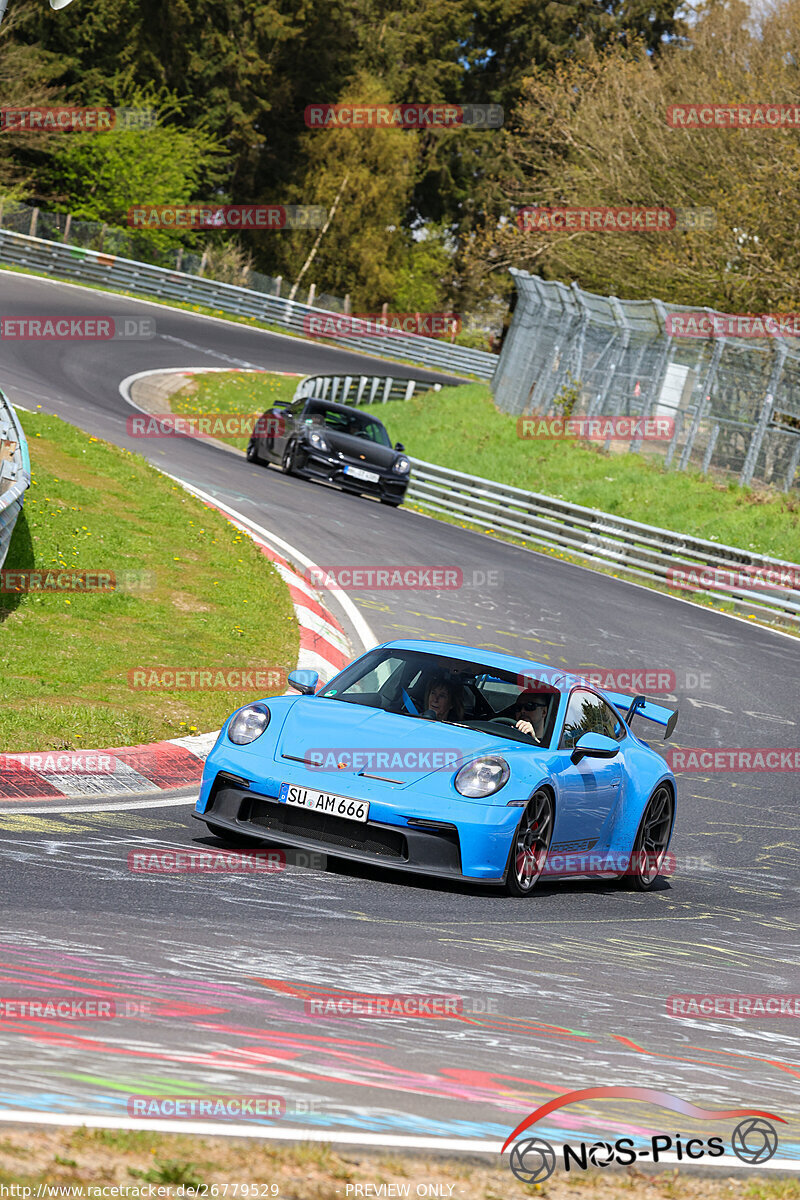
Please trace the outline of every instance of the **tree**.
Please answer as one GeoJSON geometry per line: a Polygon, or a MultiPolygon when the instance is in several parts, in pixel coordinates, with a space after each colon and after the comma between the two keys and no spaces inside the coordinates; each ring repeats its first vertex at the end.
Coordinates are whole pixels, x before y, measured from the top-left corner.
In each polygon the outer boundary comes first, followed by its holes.
{"type": "Polygon", "coordinates": [[[735,0],[705,8],[692,32],[691,46],[668,46],[656,62],[642,45],[618,46],[591,60],[560,64],[554,73],[541,69],[526,80],[512,152],[524,176],[524,184],[505,190],[509,202],[542,206],[652,206],[711,208],[716,218],[715,229],[653,233],[522,232],[512,223],[495,226],[472,246],[473,269],[490,274],[514,265],[601,293],[633,298],[654,297],[742,312],[793,307],[800,254],[796,239],[796,214],[800,200],[800,148],[795,130],[669,128],[667,106],[691,101],[724,105],[753,100],[800,105],[800,81],[796,49],[800,35],[800,0],[785,0],[754,30],[747,6],[735,0]]]}

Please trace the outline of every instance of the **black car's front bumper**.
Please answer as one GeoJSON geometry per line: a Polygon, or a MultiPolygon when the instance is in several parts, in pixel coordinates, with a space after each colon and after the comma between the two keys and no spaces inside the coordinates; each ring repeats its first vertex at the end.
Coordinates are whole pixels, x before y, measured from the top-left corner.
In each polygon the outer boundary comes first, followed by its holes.
{"type": "Polygon", "coordinates": [[[214,782],[205,812],[191,814],[196,818],[229,833],[388,868],[437,876],[472,884],[487,883],[496,887],[501,880],[483,880],[463,875],[458,830],[453,824],[430,822],[419,825],[396,826],[372,821],[361,823],[284,804],[275,799],[256,794],[221,774],[214,782]]]}
{"type": "Polygon", "coordinates": [[[303,445],[301,452],[303,458],[297,463],[296,470],[301,474],[335,484],[344,489],[401,503],[409,483],[409,476],[365,462],[361,463],[352,463],[329,454],[324,454],[303,445]],[[354,467],[378,476],[377,481],[361,480],[354,477],[345,471],[346,466],[354,467]]]}

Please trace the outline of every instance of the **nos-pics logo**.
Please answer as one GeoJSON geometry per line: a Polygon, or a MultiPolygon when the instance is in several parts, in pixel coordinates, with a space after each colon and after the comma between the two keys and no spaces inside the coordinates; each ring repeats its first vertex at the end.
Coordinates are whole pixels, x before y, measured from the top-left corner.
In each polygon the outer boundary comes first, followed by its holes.
{"type": "MultiPolygon", "coordinates": [[[[522,1134],[553,1111],[575,1102],[612,1097],[637,1100],[656,1105],[698,1120],[740,1119],[731,1136],[731,1148],[735,1156],[748,1165],[761,1165],[773,1158],[778,1146],[778,1136],[772,1121],[785,1123],[784,1119],[772,1113],[753,1109],[711,1110],[700,1108],[668,1093],[648,1088],[608,1086],[570,1092],[543,1105],[522,1121],[506,1140],[503,1152],[522,1134]]],[[[632,1138],[619,1138],[612,1142],[581,1143],[576,1146],[564,1144],[562,1148],[565,1171],[615,1165],[630,1165],[640,1159],[658,1162],[663,1155],[672,1152],[679,1161],[696,1161],[705,1157],[716,1158],[726,1153],[722,1137],[682,1139],[680,1135],[659,1134],[651,1137],[649,1146],[637,1149],[632,1138]]],[[[534,1136],[514,1144],[509,1161],[510,1169],[518,1179],[528,1184],[541,1183],[552,1175],[557,1165],[557,1151],[547,1140],[534,1136]]]]}

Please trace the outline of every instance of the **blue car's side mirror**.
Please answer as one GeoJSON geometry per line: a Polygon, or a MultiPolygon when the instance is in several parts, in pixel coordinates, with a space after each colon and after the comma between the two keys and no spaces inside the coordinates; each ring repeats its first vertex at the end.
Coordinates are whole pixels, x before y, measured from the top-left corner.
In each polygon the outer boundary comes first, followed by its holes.
{"type": "Polygon", "coordinates": [[[607,759],[615,757],[619,752],[620,746],[613,738],[597,733],[585,733],[577,742],[572,752],[571,759],[574,764],[579,763],[583,757],[593,757],[607,759]]]}
{"type": "Polygon", "coordinates": [[[303,695],[313,695],[319,681],[319,675],[316,671],[310,670],[296,670],[289,673],[287,679],[289,686],[303,695]]]}

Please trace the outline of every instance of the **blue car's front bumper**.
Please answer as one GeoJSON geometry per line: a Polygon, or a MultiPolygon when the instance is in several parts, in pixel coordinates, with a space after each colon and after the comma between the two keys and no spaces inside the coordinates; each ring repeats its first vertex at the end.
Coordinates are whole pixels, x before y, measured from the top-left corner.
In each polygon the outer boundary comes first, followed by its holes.
{"type": "Polygon", "coordinates": [[[361,823],[288,805],[277,800],[280,780],[256,780],[232,773],[230,764],[221,770],[208,762],[195,816],[215,828],[236,834],[398,870],[412,871],[475,883],[499,884],[503,881],[511,844],[521,814],[518,808],[449,799],[442,812],[431,811],[434,805],[421,807],[419,797],[400,792],[378,798],[376,786],[369,780],[352,775],[336,778],[335,785],[316,776],[312,782],[293,770],[285,772],[284,779],[370,801],[370,820],[361,823]]]}

